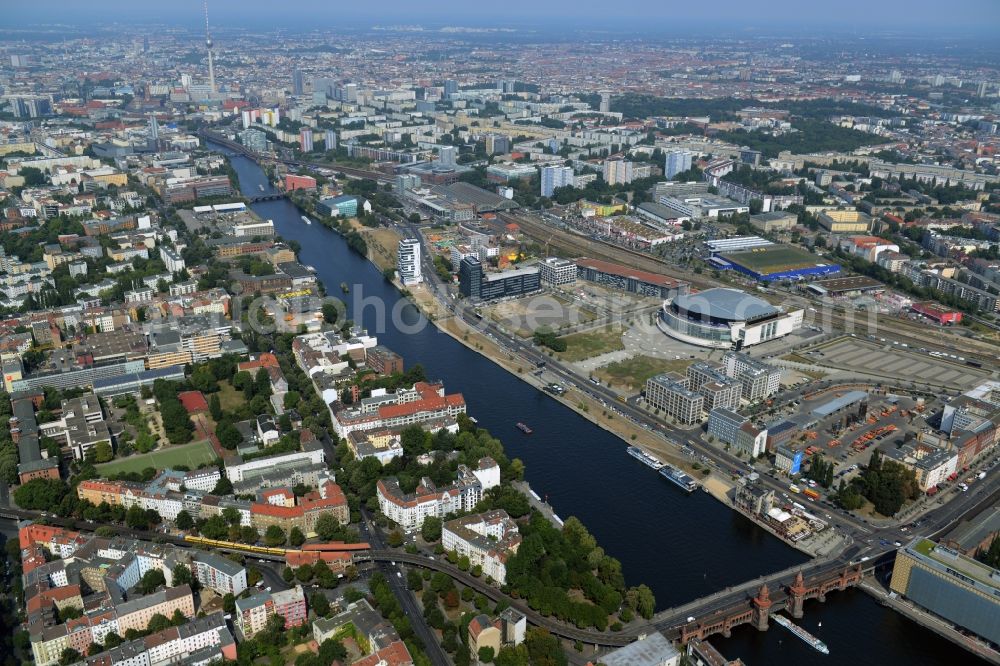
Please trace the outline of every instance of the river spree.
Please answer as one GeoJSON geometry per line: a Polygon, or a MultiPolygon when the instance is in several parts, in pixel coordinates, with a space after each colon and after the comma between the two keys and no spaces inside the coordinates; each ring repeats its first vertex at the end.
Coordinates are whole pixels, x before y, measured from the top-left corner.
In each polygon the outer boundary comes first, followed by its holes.
{"type": "MultiPolygon", "coordinates": [[[[659,609],[674,607],[706,594],[806,561],[806,557],[702,492],[686,494],[625,453],[626,443],[428,324],[412,305],[400,302],[401,297],[370,262],[350,250],[339,235],[317,223],[307,226],[292,203],[277,199],[252,206],[261,217],[273,220],[279,236],[301,243],[300,262],[314,267],[330,294],[346,300],[350,317],[366,326],[384,344],[403,356],[406,366],[422,363],[429,378],[443,380],[448,391],[463,393],[471,416],[503,441],[507,454],[524,460],[527,480],[561,517],[577,516],[609,554],[619,559],[628,585],[646,584],[654,591],[659,609]],[[527,436],[514,427],[524,421],[535,432],[527,436]],[[395,310],[402,314],[397,322],[378,314],[395,310]],[[341,295],[339,284],[350,284],[350,294],[341,295]]],[[[826,642],[832,654],[824,657],[777,625],[763,635],[747,626],[735,631],[731,639],[711,638],[728,658],[742,657],[750,665],[793,663],[866,664],[924,664],[975,663],[970,655],[882,606],[859,590],[829,594],[827,603],[808,602],[802,625],[826,642]]],[[[248,158],[230,155],[244,192],[250,197],[271,190],[263,172],[248,158]]]]}

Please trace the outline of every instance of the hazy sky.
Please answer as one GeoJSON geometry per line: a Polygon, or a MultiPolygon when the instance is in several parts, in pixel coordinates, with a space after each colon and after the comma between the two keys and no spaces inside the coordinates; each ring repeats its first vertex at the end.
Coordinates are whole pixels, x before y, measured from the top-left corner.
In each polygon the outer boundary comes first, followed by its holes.
{"type": "MultiPolygon", "coordinates": [[[[499,2],[477,2],[473,0],[377,0],[363,3],[355,0],[210,0],[210,16],[214,25],[331,26],[339,20],[354,25],[392,24],[418,22],[455,25],[487,24],[550,27],[559,23],[594,28],[605,26],[619,30],[634,25],[642,29],[658,28],[671,33],[697,26],[724,26],[728,29],[749,31],[799,25],[856,30],[860,32],[904,31],[993,32],[1000,30],[1000,0],[837,0],[828,3],[815,0],[538,0],[503,0],[499,2]]],[[[0,0],[0,25],[15,28],[30,24],[57,22],[83,24],[155,20],[180,25],[194,25],[201,19],[202,0],[0,0]]]]}

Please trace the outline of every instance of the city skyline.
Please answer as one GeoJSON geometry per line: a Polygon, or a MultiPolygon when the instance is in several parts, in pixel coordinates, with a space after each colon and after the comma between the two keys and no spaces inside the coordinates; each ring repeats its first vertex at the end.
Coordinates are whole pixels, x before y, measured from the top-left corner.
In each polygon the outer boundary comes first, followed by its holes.
{"type": "MultiPolygon", "coordinates": [[[[317,19],[335,18],[350,23],[352,28],[412,24],[436,28],[441,26],[514,27],[535,28],[557,26],[570,29],[625,31],[674,35],[725,28],[734,36],[779,32],[796,27],[820,27],[830,33],[863,34],[894,33],[904,36],[909,31],[941,35],[950,30],[955,33],[986,34],[1000,25],[1000,4],[987,0],[956,0],[945,13],[934,0],[889,0],[875,3],[853,0],[837,3],[835,11],[787,0],[750,3],[737,0],[720,0],[709,7],[686,3],[627,2],[616,5],[614,12],[609,12],[605,3],[559,0],[541,5],[523,0],[505,3],[503,13],[458,2],[436,2],[418,9],[404,0],[385,0],[377,5],[334,5],[318,0],[299,0],[293,14],[270,3],[213,0],[210,13],[220,26],[304,28],[314,26],[317,19]]],[[[201,16],[197,0],[173,5],[168,15],[155,6],[120,0],[105,0],[84,6],[69,0],[44,0],[38,3],[23,3],[4,9],[8,27],[51,21],[51,12],[56,9],[63,20],[88,25],[139,20],[194,27],[201,16]]]]}

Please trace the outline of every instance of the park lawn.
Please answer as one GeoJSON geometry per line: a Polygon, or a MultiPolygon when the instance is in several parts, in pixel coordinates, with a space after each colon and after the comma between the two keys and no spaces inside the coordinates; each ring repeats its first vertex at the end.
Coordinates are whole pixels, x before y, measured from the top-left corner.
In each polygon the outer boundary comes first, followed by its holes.
{"type": "MultiPolygon", "coordinates": [[[[240,407],[244,402],[244,398],[242,392],[236,389],[227,381],[220,381],[218,384],[220,389],[218,393],[221,407],[223,411],[232,411],[240,407]]],[[[210,394],[205,397],[210,400],[210,394]]]]}
{"type": "Polygon", "coordinates": [[[688,367],[693,361],[689,359],[663,359],[645,356],[636,356],[625,360],[609,364],[596,370],[594,374],[601,380],[610,385],[620,387],[625,386],[637,390],[644,387],[647,379],[660,373],[671,372],[683,375],[688,367]]]}
{"type": "Polygon", "coordinates": [[[159,469],[171,468],[177,465],[184,465],[194,470],[201,464],[214,461],[217,456],[215,450],[207,440],[176,446],[168,446],[151,452],[147,454],[138,454],[95,466],[104,477],[123,472],[139,472],[148,467],[159,469]]]}
{"type": "Polygon", "coordinates": [[[397,253],[398,243],[402,236],[395,230],[382,227],[365,227],[354,217],[350,222],[353,228],[358,231],[364,236],[369,249],[369,259],[381,270],[388,268],[395,268],[397,261],[397,253]]]}
{"type": "Polygon", "coordinates": [[[559,354],[560,359],[569,362],[575,362],[606,353],[623,349],[622,332],[620,328],[615,326],[610,326],[599,329],[568,335],[561,338],[567,345],[566,351],[559,354]]]}

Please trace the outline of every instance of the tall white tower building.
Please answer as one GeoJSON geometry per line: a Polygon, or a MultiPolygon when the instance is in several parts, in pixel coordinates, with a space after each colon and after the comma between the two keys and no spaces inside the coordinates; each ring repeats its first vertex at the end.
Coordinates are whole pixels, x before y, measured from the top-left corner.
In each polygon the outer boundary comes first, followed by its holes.
{"type": "Polygon", "coordinates": [[[204,10],[206,34],[206,45],[208,53],[209,83],[211,96],[214,97],[217,91],[214,72],[213,49],[213,42],[209,32],[208,9],[208,0],[204,0],[204,10]]]}
{"type": "Polygon", "coordinates": [[[398,244],[397,261],[397,269],[400,279],[403,284],[408,286],[418,284],[422,282],[421,260],[421,249],[419,240],[414,238],[401,239],[398,244]]]}

